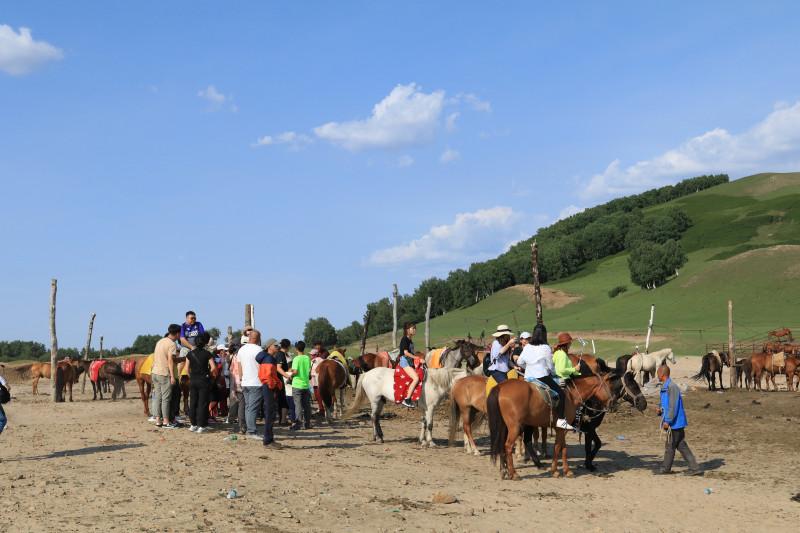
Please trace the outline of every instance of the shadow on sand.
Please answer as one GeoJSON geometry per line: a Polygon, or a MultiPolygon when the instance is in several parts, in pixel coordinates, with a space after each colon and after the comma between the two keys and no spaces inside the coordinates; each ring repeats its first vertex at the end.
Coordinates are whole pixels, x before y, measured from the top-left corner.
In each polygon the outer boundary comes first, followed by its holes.
{"type": "Polygon", "coordinates": [[[68,450],[56,451],[48,454],[10,459],[5,460],[8,462],[19,461],[42,460],[66,457],[86,455],[138,448],[146,446],[140,443],[123,443],[110,445],[93,446],[68,450]]]}

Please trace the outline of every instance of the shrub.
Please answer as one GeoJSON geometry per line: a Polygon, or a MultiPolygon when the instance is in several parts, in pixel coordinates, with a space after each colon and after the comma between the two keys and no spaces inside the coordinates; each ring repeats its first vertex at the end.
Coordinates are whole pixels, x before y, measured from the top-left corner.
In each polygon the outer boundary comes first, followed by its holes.
{"type": "Polygon", "coordinates": [[[617,296],[622,293],[627,291],[627,287],[623,285],[620,285],[615,287],[609,291],[608,290],[608,294],[609,298],[613,298],[617,296]]]}

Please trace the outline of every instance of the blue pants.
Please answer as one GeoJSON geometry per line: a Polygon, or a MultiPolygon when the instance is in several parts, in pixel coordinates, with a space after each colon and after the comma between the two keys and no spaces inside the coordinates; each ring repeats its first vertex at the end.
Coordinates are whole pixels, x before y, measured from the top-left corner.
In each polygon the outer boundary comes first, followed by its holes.
{"type": "MultiPolygon", "coordinates": [[[[270,444],[274,439],[273,431],[276,402],[275,391],[264,385],[261,386],[262,392],[264,416],[264,429],[263,444],[270,444]]],[[[279,391],[278,392],[283,393],[283,391],[279,391]]]]}
{"type": "Polygon", "coordinates": [[[2,406],[0,404],[0,434],[2,433],[4,429],[7,424],[7,417],[2,406]]]}
{"type": "Polygon", "coordinates": [[[491,375],[498,384],[503,382],[507,380],[507,372],[500,371],[498,370],[493,370],[495,371],[491,371],[491,375]]]}
{"type": "Polygon", "coordinates": [[[262,402],[262,386],[242,386],[245,403],[245,412],[246,432],[249,434],[256,434],[256,420],[259,409],[262,402]]]}

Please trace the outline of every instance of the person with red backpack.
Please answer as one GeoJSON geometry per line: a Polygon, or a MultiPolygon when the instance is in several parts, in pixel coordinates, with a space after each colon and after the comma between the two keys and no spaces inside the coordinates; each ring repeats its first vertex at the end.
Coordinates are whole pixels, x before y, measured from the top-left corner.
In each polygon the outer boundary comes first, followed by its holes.
{"type": "Polygon", "coordinates": [[[277,395],[283,393],[283,382],[281,377],[288,377],[288,375],[279,364],[277,354],[280,349],[280,344],[276,339],[270,338],[265,345],[265,351],[260,352],[256,357],[256,361],[259,365],[258,377],[262,384],[262,392],[264,416],[264,428],[263,443],[264,447],[281,448],[282,446],[274,440],[274,434],[273,430],[278,399],[277,395]]]}

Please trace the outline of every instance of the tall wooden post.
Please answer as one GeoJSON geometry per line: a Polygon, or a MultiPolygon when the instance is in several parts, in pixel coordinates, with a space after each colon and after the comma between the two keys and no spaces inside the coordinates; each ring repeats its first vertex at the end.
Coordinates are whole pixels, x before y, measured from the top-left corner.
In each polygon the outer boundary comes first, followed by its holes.
{"type": "Polygon", "coordinates": [[[233,339],[233,331],[232,326],[228,326],[227,328],[226,341],[226,345],[229,347],[233,339]]]}
{"type": "Polygon", "coordinates": [[[729,369],[730,371],[730,388],[733,389],[735,385],[735,376],[733,371],[735,363],[735,354],[733,322],[733,304],[732,300],[728,300],[728,355],[731,366],[729,369]]]}
{"type": "Polygon", "coordinates": [[[99,356],[102,360],[103,356],[103,352],[104,348],[103,347],[104,338],[105,337],[101,336],[100,337],[99,356]]]}
{"type": "Polygon", "coordinates": [[[536,317],[536,324],[543,324],[543,318],[542,301],[540,281],[539,276],[538,253],[538,245],[535,239],[531,246],[531,254],[532,272],[534,287],[534,293],[536,317]]]}
{"type": "Polygon", "coordinates": [[[430,317],[432,301],[432,297],[429,296],[427,299],[427,305],[425,317],[425,334],[426,352],[431,349],[430,334],[430,317]]]}
{"type": "Polygon", "coordinates": [[[398,345],[397,343],[398,315],[398,291],[397,284],[393,284],[393,324],[392,341],[393,349],[396,349],[398,345]]]}
{"type": "MultiPolygon", "coordinates": [[[[88,361],[89,357],[89,354],[93,329],[93,324],[96,317],[96,313],[91,313],[88,329],[87,340],[84,352],[83,359],[88,361]]],[[[81,385],[81,394],[84,394],[85,388],[86,376],[87,372],[83,372],[83,375],[81,385]]]]}
{"type": "Polygon", "coordinates": [[[57,279],[53,278],[51,281],[50,302],[50,326],[51,356],[50,360],[51,366],[51,386],[52,398],[55,403],[57,397],[57,389],[55,384],[56,380],[56,374],[58,347],[56,331],[56,306],[57,284],[57,279]]]}
{"type": "Polygon", "coordinates": [[[254,327],[253,320],[252,304],[245,304],[244,315],[244,328],[250,327],[254,327]]]}
{"type": "Polygon", "coordinates": [[[651,336],[653,328],[654,314],[655,305],[651,303],[650,317],[647,331],[645,349],[645,353],[649,353],[649,348],[651,336]]]}
{"type": "Polygon", "coordinates": [[[371,314],[369,310],[367,310],[364,316],[363,329],[360,350],[360,355],[363,356],[366,350],[366,345],[368,333],[368,329],[370,324],[371,314]]]}

